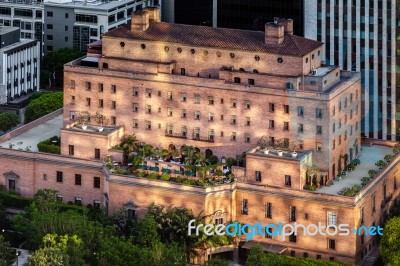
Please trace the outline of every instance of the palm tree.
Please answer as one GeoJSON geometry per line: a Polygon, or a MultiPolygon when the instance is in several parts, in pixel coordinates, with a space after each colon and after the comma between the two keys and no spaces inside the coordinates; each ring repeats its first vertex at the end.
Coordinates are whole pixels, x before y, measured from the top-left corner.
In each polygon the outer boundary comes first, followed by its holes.
{"type": "Polygon", "coordinates": [[[124,162],[125,163],[127,162],[129,154],[135,150],[137,149],[138,142],[136,138],[135,134],[131,135],[129,135],[123,138],[122,143],[123,154],[124,162]]]}

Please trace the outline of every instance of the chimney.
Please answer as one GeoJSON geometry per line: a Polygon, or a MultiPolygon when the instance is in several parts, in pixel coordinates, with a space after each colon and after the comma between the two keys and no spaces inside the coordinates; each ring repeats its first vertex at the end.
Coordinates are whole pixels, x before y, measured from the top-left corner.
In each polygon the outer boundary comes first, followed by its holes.
{"type": "Polygon", "coordinates": [[[152,21],[157,22],[161,22],[160,15],[160,8],[158,7],[147,7],[143,9],[145,10],[144,11],[148,12],[149,14],[149,19],[150,23],[152,21]]]}
{"type": "Polygon", "coordinates": [[[283,43],[284,39],[284,35],[285,31],[284,26],[277,22],[279,21],[275,20],[275,22],[270,22],[265,24],[265,44],[270,45],[279,45],[283,43]]]}
{"type": "Polygon", "coordinates": [[[293,20],[291,19],[280,19],[278,23],[284,26],[284,30],[285,34],[288,34],[293,35],[293,20]]]}
{"type": "Polygon", "coordinates": [[[149,18],[150,16],[148,12],[144,10],[141,11],[133,12],[132,11],[131,18],[131,31],[144,31],[148,29],[150,23],[149,18]]]}

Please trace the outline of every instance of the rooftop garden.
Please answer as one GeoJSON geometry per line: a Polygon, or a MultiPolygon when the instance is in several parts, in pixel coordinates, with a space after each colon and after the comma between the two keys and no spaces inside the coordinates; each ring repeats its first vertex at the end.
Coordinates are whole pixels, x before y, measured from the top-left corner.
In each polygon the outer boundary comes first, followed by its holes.
{"type": "Polygon", "coordinates": [[[127,135],[121,141],[121,143],[112,148],[116,150],[121,150],[123,154],[121,162],[114,161],[111,155],[105,159],[105,164],[111,173],[155,180],[165,181],[195,186],[204,187],[230,183],[236,179],[230,170],[233,165],[237,163],[234,158],[220,159],[209,151],[202,152],[197,148],[193,146],[183,146],[178,150],[173,144],[169,145],[168,149],[158,147],[154,148],[151,144],[139,143],[135,135],[127,135]]]}

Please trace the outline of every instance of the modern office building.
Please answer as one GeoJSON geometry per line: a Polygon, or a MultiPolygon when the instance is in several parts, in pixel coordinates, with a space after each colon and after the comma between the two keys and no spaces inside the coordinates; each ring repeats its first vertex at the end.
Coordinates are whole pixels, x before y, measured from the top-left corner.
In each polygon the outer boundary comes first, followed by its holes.
{"type": "Polygon", "coordinates": [[[44,20],[43,11],[44,7],[42,3],[36,1],[26,0],[14,1],[4,0],[0,0],[0,26],[11,26],[20,28],[20,37],[26,39],[32,39],[37,40],[41,42],[43,37],[43,18],[44,20]]]}
{"type": "Polygon", "coordinates": [[[193,1],[177,0],[162,0],[162,21],[185,24],[196,25],[202,25],[225,28],[230,28],[263,31],[265,23],[273,21],[275,17],[288,18],[293,19],[295,23],[294,28],[294,33],[303,37],[304,29],[304,4],[303,0],[299,1],[283,0],[252,0],[197,0],[193,1]]]}
{"type": "Polygon", "coordinates": [[[26,95],[39,90],[40,70],[40,42],[35,40],[21,39],[20,36],[20,29],[16,27],[10,27],[0,26],[0,100],[0,105],[9,105],[7,106],[17,105],[22,100],[27,98],[26,95]]]}
{"type": "Polygon", "coordinates": [[[323,50],[325,63],[338,65],[344,69],[360,71],[362,75],[363,99],[363,132],[366,137],[395,140],[399,123],[399,113],[400,109],[398,105],[399,86],[398,59],[398,23],[400,16],[398,9],[400,4],[398,0],[380,1],[340,0],[305,0],[305,36],[325,43],[323,50]]]}
{"type": "Polygon", "coordinates": [[[132,1],[132,0],[111,1],[91,0],[80,1],[68,0],[45,0],[44,7],[44,42],[45,44],[44,51],[47,52],[63,48],[72,48],[81,51],[86,51],[88,44],[100,39],[102,34],[110,30],[125,24],[130,20],[130,14],[134,11],[140,10],[149,5],[153,5],[153,1],[149,0],[132,1]]]}

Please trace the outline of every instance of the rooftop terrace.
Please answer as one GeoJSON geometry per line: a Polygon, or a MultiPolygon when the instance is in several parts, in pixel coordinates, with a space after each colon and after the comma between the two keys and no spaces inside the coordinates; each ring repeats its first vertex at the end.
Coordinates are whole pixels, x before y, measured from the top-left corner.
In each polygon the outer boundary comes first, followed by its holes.
{"type": "Polygon", "coordinates": [[[361,157],[359,158],[361,162],[354,170],[341,177],[341,180],[334,181],[334,184],[330,186],[326,186],[319,189],[315,192],[338,195],[340,191],[346,188],[350,188],[354,185],[361,185],[361,177],[368,177],[368,170],[374,170],[378,171],[378,167],[374,164],[379,160],[383,160],[385,155],[392,154],[393,148],[385,146],[378,146],[376,145],[371,147],[367,146],[362,146],[361,157]]]}

